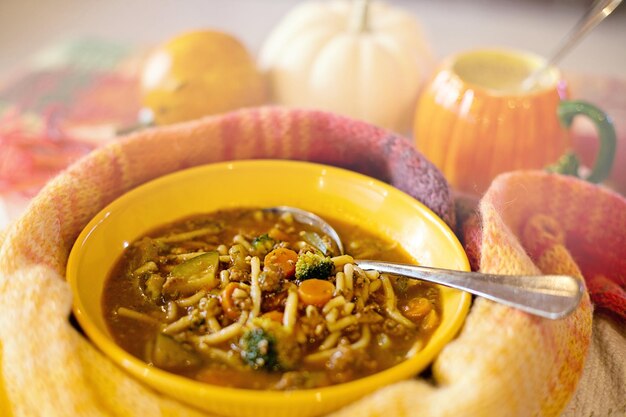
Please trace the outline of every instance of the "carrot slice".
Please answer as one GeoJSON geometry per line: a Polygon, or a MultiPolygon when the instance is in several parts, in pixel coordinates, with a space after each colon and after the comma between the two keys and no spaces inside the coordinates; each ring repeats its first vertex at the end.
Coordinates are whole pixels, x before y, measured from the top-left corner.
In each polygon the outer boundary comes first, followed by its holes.
{"type": "Polygon", "coordinates": [[[289,278],[293,277],[295,275],[296,263],[298,259],[298,255],[295,251],[282,247],[273,250],[266,255],[264,259],[264,268],[277,269],[281,271],[284,277],[289,278]]]}
{"type": "Polygon", "coordinates": [[[235,320],[239,318],[241,314],[241,309],[237,306],[235,304],[232,297],[234,290],[241,287],[238,282],[229,282],[226,286],[222,291],[220,298],[221,304],[225,314],[229,318],[235,320]]]}
{"type": "Polygon", "coordinates": [[[320,307],[324,306],[332,297],[335,289],[334,285],[329,281],[317,279],[308,279],[301,283],[298,288],[298,294],[301,301],[306,305],[312,305],[320,307]]]}
{"type": "Polygon", "coordinates": [[[282,323],[284,314],[282,312],[275,310],[264,313],[262,317],[268,318],[279,323],[282,323]]]}
{"type": "Polygon", "coordinates": [[[427,298],[421,297],[411,299],[402,310],[403,314],[410,319],[414,321],[419,321],[424,317],[431,311],[433,307],[431,302],[427,298]]]}

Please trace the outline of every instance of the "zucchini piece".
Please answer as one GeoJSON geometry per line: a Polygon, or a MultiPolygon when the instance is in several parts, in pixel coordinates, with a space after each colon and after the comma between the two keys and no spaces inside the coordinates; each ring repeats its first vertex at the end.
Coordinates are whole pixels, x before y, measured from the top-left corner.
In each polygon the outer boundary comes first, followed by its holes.
{"type": "Polygon", "coordinates": [[[160,333],[158,333],[156,337],[152,351],[152,363],[159,368],[167,370],[181,370],[195,367],[201,364],[201,360],[195,352],[187,349],[182,345],[170,337],[160,333]]]}
{"type": "Polygon", "coordinates": [[[321,254],[326,255],[328,254],[329,248],[323,240],[320,235],[315,232],[306,231],[301,233],[303,240],[318,250],[321,254]]]}
{"type": "Polygon", "coordinates": [[[203,288],[209,290],[215,287],[220,283],[217,277],[217,273],[219,265],[219,253],[216,251],[211,251],[197,256],[186,261],[174,267],[170,273],[167,280],[163,286],[163,293],[169,295],[175,294],[186,295],[191,294],[203,288]]]}
{"type": "Polygon", "coordinates": [[[145,285],[145,289],[144,293],[150,300],[154,301],[158,300],[161,296],[162,290],[165,280],[165,278],[158,274],[151,274],[146,280],[145,285]]]}

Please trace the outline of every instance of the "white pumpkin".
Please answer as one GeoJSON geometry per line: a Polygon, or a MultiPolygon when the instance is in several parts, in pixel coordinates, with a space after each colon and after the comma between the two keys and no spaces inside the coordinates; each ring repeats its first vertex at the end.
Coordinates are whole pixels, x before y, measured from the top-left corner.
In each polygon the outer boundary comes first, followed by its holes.
{"type": "Polygon", "coordinates": [[[289,12],[269,36],[260,51],[259,60],[260,67],[268,74],[272,88],[274,102],[282,105],[323,109],[354,117],[403,133],[408,132],[420,86],[432,68],[432,57],[417,20],[413,15],[384,3],[365,0],[334,0],[330,1],[314,1],[303,3],[289,12]]]}

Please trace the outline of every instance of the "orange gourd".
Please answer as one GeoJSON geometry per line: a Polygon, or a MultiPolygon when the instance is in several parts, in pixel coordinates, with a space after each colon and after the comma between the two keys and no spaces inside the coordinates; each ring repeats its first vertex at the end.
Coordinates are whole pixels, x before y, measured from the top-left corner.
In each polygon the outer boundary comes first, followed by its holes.
{"type": "MultiPolygon", "coordinates": [[[[504,50],[478,50],[463,53],[446,60],[419,98],[414,120],[414,135],[417,148],[441,170],[455,190],[476,195],[482,194],[497,175],[504,172],[523,169],[541,169],[555,162],[571,148],[571,141],[566,128],[576,114],[583,114],[591,118],[600,131],[604,149],[598,157],[594,170],[588,179],[594,182],[602,181],[611,169],[614,150],[614,132],[606,115],[588,103],[566,101],[567,92],[565,83],[556,69],[550,66],[534,86],[525,89],[523,82],[532,71],[541,66],[544,61],[539,57],[521,52],[504,50]]],[[[578,175],[578,164],[573,162],[568,168],[572,175],[578,175]]]]}

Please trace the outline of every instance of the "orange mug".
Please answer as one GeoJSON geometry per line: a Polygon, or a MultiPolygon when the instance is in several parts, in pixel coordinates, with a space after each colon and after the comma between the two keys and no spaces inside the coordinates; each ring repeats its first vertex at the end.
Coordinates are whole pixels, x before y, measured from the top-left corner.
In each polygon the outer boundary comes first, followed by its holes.
{"type": "MultiPolygon", "coordinates": [[[[598,130],[601,144],[595,164],[587,180],[600,183],[610,172],[615,151],[615,131],[610,120],[604,112],[589,103],[567,100],[566,84],[556,67],[548,67],[536,83],[529,88],[523,84],[529,75],[546,63],[543,58],[525,52],[503,49],[481,49],[461,53],[445,60],[418,100],[414,122],[414,137],[417,148],[441,170],[455,191],[473,194],[482,194],[497,174],[520,169],[540,169],[554,163],[571,149],[571,141],[567,129],[576,115],[582,114],[590,118],[598,130]]],[[[575,174],[579,171],[576,161],[570,158],[569,174],[575,174]]]]}

